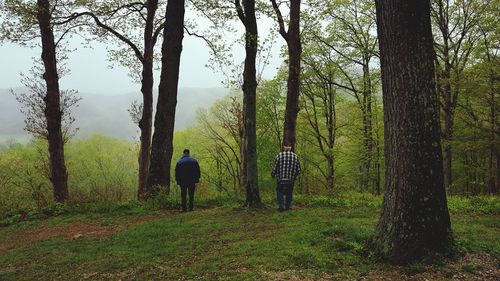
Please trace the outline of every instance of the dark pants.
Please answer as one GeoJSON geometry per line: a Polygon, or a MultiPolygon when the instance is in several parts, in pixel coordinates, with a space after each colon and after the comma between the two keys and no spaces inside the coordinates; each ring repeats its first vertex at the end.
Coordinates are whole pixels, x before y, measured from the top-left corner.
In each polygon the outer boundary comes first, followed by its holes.
{"type": "Polygon", "coordinates": [[[195,184],[191,184],[193,185],[185,185],[181,186],[181,194],[182,206],[182,210],[185,211],[187,210],[186,204],[187,194],[189,191],[189,210],[192,211],[193,209],[194,198],[195,188],[195,184]]]}
{"type": "Polygon", "coordinates": [[[277,183],[276,194],[277,192],[277,198],[278,204],[280,209],[290,209],[292,204],[293,194],[294,182],[287,182],[285,183],[277,183]],[[285,196],[285,202],[283,202],[283,196],[285,196]]]}

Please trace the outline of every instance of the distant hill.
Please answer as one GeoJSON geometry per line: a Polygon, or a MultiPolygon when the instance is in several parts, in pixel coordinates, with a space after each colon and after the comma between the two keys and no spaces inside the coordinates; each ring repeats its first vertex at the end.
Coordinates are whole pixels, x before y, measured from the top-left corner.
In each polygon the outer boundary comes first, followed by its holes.
{"type": "MultiPolygon", "coordinates": [[[[131,139],[136,137],[138,133],[138,128],[132,121],[127,111],[131,103],[135,100],[142,100],[142,95],[138,92],[119,95],[101,95],[85,93],[79,93],[82,98],[79,104],[79,107],[74,109],[73,115],[76,119],[74,126],[80,128],[77,138],[83,138],[96,133],[122,138],[131,139]]],[[[223,88],[181,88],[179,90],[176,114],[176,119],[175,130],[181,130],[196,123],[196,110],[201,107],[208,108],[217,100],[226,95],[229,91],[223,88]]],[[[26,134],[23,130],[24,124],[24,117],[20,110],[20,106],[8,89],[0,89],[0,141],[11,137],[17,139],[26,134]]],[[[17,88],[13,91],[24,91],[27,89],[21,88],[17,88]]],[[[155,101],[157,96],[155,92],[155,101]]]]}

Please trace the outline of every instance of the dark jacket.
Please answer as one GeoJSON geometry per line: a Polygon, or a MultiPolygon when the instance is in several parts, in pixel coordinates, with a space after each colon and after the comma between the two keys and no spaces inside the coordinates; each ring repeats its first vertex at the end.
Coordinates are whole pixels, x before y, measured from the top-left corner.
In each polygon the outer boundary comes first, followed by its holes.
{"type": "Polygon", "coordinates": [[[186,186],[193,185],[199,181],[200,175],[200,168],[197,160],[191,157],[187,156],[183,156],[177,163],[175,169],[175,176],[177,184],[181,186],[186,186]]]}

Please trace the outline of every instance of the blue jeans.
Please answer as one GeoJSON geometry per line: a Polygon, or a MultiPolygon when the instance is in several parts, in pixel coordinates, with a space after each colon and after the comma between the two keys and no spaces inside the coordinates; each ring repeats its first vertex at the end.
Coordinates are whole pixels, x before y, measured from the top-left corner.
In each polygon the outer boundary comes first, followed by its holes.
{"type": "Polygon", "coordinates": [[[280,209],[290,209],[291,207],[293,196],[293,194],[294,182],[280,183],[278,181],[276,189],[277,197],[278,204],[280,209]],[[285,196],[285,202],[283,202],[283,196],[285,196]]]}

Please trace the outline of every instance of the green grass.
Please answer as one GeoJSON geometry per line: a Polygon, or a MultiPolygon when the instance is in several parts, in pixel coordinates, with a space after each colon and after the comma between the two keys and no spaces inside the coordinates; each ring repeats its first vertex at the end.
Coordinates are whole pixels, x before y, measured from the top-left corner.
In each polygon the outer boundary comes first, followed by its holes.
{"type": "MultiPolygon", "coordinates": [[[[213,203],[212,207],[187,213],[180,213],[175,211],[159,212],[146,208],[140,208],[141,211],[119,211],[91,213],[70,213],[43,220],[21,222],[0,229],[0,239],[8,239],[20,233],[45,227],[63,226],[76,222],[97,222],[103,226],[115,226],[125,224],[138,215],[151,215],[153,219],[130,225],[127,229],[108,235],[86,235],[76,240],[57,237],[37,242],[22,244],[0,253],[0,280],[119,280],[176,280],[180,279],[221,280],[267,280],[299,277],[315,280],[326,274],[339,279],[355,279],[384,266],[373,262],[362,247],[373,232],[379,213],[378,201],[360,204],[358,200],[331,202],[315,207],[313,201],[326,202],[323,198],[315,199],[296,198],[299,207],[289,212],[277,212],[271,207],[258,210],[236,208],[236,203],[230,203],[231,207],[220,206],[220,202],[213,203]]],[[[462,212],[458,210],[452,214],[452,225],[458,247],[464,252],[483,251],[500,257],[500,246],[498,239],[500,224],[497,214],[462,212]]],[[[401,272],[411,275],[425,271],[425,265],[415,263],[401,272]]],[[[473,272],[478,267],[465,265],[464,269],[473,272]]]]}

